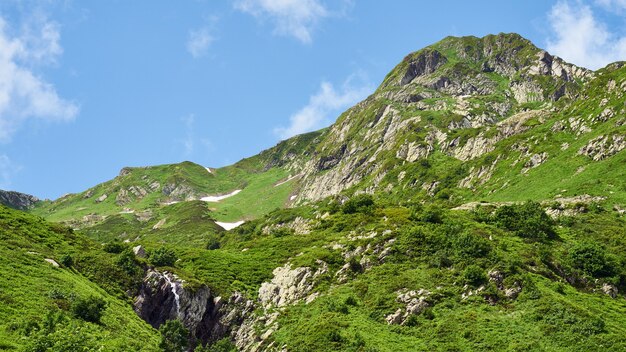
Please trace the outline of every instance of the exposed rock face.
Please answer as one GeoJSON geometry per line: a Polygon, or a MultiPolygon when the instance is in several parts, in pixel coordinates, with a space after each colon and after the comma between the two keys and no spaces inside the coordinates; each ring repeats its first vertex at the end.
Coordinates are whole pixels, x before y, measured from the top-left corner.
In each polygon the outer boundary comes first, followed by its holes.
{"type": "Polygon", "coordinates": [[[220,297],[216,297],[207,286],[203,286],[191,290],[186,288],[183,281],[171,273],[157,271],[151,268],[146,274],[139,293],[134,302],[135,310],[139,316],[151,325],[157,328],[167,320],[179,319],[192,334],[192,343],[199,341],[204,343],[218,340],[229,335],[232,330],[242,323],[244,315],[252,310],[252,302],[244,300],[240,294],[236,293],[226,302],[220,297]]]}
{"type": "Polygon", "coordinates": [[[591,158],[595,161],[600,161],[616,154],[626,148],[626,136],[622,135],[614,135],[612,136],[600,136],[593,139],[579,150],[578,154],[587,156],[591,158]]]}
{"type": "Polygon", "coordinates": [[[305,219],[301,217],[297,217],[290,221],[285,223],[275,224],[269,226],[263,227],[262,233],[268,235],[275,231],[279,229],[287,229],[292,230],[294,234],[299,235],[305,235],[310,233],[311,227],[311,221],[305,219]]]}
{"type": "Polygon", "coordinates": [[[426,51],[410,59],[411,60],[405,73],[400,82],[401,85],[405,85],[409,83],[417,77],[435,72],[436,69],[447,62],[446,57],[436,50],[426,51]]]}
{"type": "Polygon", "coordinates": [[[264,281],[259,290],[259,298],[263,307],[271,307],[269,306],[281,307],[295,302],[308,296],[315,284],[314,279],[319,276],[327,272],[328,268],[325,262],[318,261],[320,268],[315,271],[308,267],[299,267],[294,269],[288,264],[273,270],[274,277],[269,283],[264,281]]]}
{"type": "Polygon", "coordinates": [[[388,315],[385,319],[389,325],[395,324],[404,325],[410,316],[420,314],[431,305],[427,300],[428,296],[430,296],[430,292],[421,288],[418,292],[414,290],[402,293],[398,293],[397,301],[407,306],[404,309],[400,308],[392,314],[388,315]]]}
{"type": "Polygon", "coordinates": [[[27,210],[32,208],[39,200],[38,198],[31,195],[26,194],[12,191],[6,191],[0,190],[0,204],[4,205],[11,208],[21,210],[27,210]]]}

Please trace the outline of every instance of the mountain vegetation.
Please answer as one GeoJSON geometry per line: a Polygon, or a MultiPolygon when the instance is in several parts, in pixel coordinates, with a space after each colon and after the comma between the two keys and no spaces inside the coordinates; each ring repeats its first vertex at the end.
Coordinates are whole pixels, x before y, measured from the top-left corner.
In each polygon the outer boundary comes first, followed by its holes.
{"type": "Polygon", "coordinates": [[[618,62],[594,72],[568,63],[540,49],[515,33],[482,37],[450,37],[405,57],[368,98],[346,111],[329,128],[291,138],[259,154],[223,168],[209,169],[190,163],[123,169],[118,177],[82,192],[51,201],[35,201],[21,211],[0,207],[2,266],[0,282],[0,350],[37,351],[182,351],[417,351],[626,351],[626,131],[626,64],[618,62]]]}

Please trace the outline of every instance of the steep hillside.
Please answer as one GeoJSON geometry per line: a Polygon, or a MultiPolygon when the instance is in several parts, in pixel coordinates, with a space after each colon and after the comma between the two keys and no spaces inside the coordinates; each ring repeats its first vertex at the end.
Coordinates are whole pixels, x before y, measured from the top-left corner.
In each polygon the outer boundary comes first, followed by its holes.
{"type": "Polygon", "coordinates": [[[302,176],[296,201],[301,203],[345,192],[349,195],[355,192],[379,193],[397,200],[440,198],[458,204],[481,200],[496,201],[543,200],[588,195],[607,198],[613,203],[624,206],[624,190],[624,169],[616,166],[623,164],[625,143],[623,91],[626,86],[626,69],[619,63],[595,72],[574,66],[537,48],[530,42],[515,34],[501,34],[484,37],[447,38],[438,43],[407,56],[387,77],[375,93],[340,116],[337,122],[322,133],[311,157],[292,161],[288,167],[302,176]]]}
{"type": "Polygon", "coordinates": [[[158,333],[136,316],[124,296],[124,288],[132,284],[109,256],[85,237],[63,226],[48,223],[40,218],[0,206],[0,255],[3,259],[0,264],[0,350],[49,351],[94,351],[98,350],[115,351],[157,351],[158,333]]]}

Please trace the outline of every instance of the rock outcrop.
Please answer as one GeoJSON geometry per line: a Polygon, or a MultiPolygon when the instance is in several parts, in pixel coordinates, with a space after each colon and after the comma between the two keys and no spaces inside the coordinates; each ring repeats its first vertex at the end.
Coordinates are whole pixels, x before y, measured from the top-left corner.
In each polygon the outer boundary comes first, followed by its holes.
{"type": "Polygon", "coordinates": [[[31,195],[26,194],[12,191],[8,191],[0,190],[0,204],[4,205],[11,208],[19,210],[27,210],[32,208],[39,200],[38,198],[31,195]]]}
{"type": "Polygon", "coordinates": [[[157,328],[168,320],[179,319],[191,333],[192,344],[213,342],[230,335],[231,331],[235,330],[243,321],[244,316],[252,310],[253,306],[252,302],[244,299],[239,293],[234,293],[227,301],[216,295],[205,285],[191,289],[186,287],[185,283],[172,273],[148,269],[139,292],[134,302],[134,306],[136,313],[153,327],[157,328]]]}

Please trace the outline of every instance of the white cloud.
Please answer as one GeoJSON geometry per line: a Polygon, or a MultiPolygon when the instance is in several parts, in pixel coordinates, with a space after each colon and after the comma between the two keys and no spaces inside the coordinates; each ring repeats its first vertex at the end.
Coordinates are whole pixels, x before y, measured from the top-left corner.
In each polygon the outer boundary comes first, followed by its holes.
{"type": "Polygon", "coordinates": [[[596,3],[601,6],[609,10],[615,11],[616,10],[622,10],[626,9],[626,0],[596,0],[596,3]]]}
{"type": "Polygon", "coordinates": [[[248,13],[261,20],[268,20],[272,22],[274,26],[274,32],[280,35],[291,36],[304,43],[310,43],[312,39],[312,33],[318,22],[322,19],[331,15],[331,12],[318,0],[237,0],[235,3],[235,8],[243,12],[248,13]]]}
{"type": "Polygon", "coordinates": [[[290,123],[288,127],[278,127],[274,129],[274,133],[281,139],[286,139],[298,134],[313,131],[331,123],[330,118],[338,114],[343,110],[353,105],[364,98],[373,91],[372,85],[368,83],[354,84],[354,80],[355,76],[351,76],[348,80],[346,80],[339,91],[329,82],[322,82],[319,91],[314,95],[310,97],[308,104],[290,117],[290,123]]]}
{"type": "Polygon", "coordinates": [[[598,69],[612,62],[626,59],[626,37],[610,32],[606,25],[595,18],[591,8],[579,2],[573,5],[566,1],[560,1],[553,6],[549,15],[549,21],[556,38],[552,38],[547,41],[547,50],[559,56],[568,61],[587,68],[598,69]]]}
{"type": "Polygon", "coordinates": [[[195,58],[198,58],[206,55],[211,44],[214,42],[215,38],[211,35],[208,27],[202,27],[201,29],[195,30],[190,31],[188,36],[187,47],[188,52],[195,58]]]}
{"type": "Polygon", "coordinates": [[[33,118],[49,121],[66,121],[73,120],[79,111],[78,106],[59,97],[53,85],[46,82],[35,74],[33,67],[40,65],[46,65],[56,62],[56,58],[63,52],[59,42],[60,37],[57,25],[41,18],[23,27],[19,35],[11,36],[8,32],[7,24],[4,19],[0,17],[0,81],[0,142],[8,142],[16,131],[24,121],[33,118]]]}

